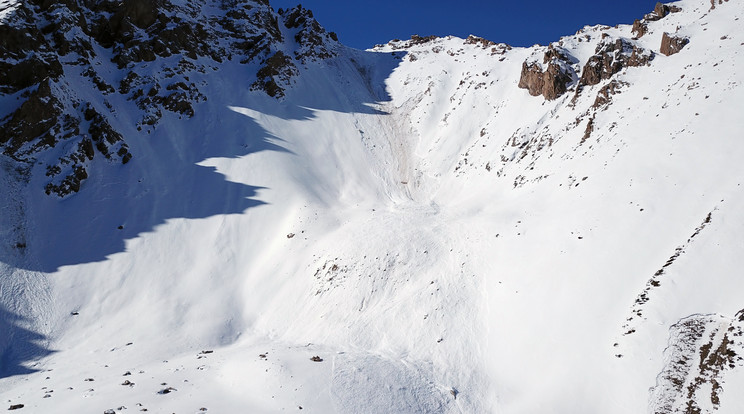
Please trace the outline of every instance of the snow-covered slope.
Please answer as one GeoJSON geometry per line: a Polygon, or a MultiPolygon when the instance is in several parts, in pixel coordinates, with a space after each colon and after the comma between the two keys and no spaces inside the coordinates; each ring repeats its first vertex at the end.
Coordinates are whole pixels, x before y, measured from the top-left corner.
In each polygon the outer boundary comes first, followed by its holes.
{"type": "MultiPolygon", "coordinates": [[[[588,27],[547,47],[515,48],[477,38],[414,38],[362,51],[342,47],[301,8],[276,13],[263,2],[240,2],[246,15],[230,15],[231,2],[158,2],[163,28],[134,12],[141,1],[124,2],[134,23],[135,48],[99,33],[85,64],[74,50],[59,58],[63,73],[2,94],[3,140],[0,269],[0,401],[9,406],[23,404],[22,412],[250,412],[429,413],[623,413],[742,412],[744,291],[743,193],[744,119],[742,3],[683,0],[649,14],[634,26],[588,27]],[[60,125],[53,140],[13,145],[13,134],[34,135],[15,117],[23,98],[55,106],[49,125],[60,125]],[[210,42],[175,43],[152,60],[145,54],[190,6],[189,26],[202,24],[210,42]],[[98,139],[89,158],[84,141],[107,125],[120,139],[98,139]],[[63,116],[78,120],[78,134],[64,135],[64,125],[63,116]],[[59,184],[68,176],[77,177],[78,188],[59,184]],[[96,74],[79,77],[91,66],[96,74]]],[[[20,2],[0,1],[3,25],[17,20],[20,2]]],[[[30,21],[56,15],[29,4],[30,21]]],[[[118,10],[87,10],[116,22],[118,10]]]]}

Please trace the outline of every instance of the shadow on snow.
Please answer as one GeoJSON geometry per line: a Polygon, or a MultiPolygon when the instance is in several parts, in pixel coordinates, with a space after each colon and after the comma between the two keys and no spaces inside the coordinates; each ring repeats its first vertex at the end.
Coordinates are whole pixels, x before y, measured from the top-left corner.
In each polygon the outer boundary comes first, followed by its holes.
{"type": "MultiPolygon", "coordinates": [[[[256,197],[263,187],[229,181],[213,167],[198,165],[209,158],[237,158],[263,151],[289,152],[278,137],[272,135],[251,118],[229,108],[252,107],[263,113],[285,119],[312,119],[315,110],[329,110],[349,113],[386,114],[378,108],[380,103],[390,100],[384,84],[404,54],[364,52],[350,49],[346,56],[332,59],[303,72],[282,101],[271,98],[261,92],[251,92],[245,84],[238,87],[228,82],[216,82],[209,92],[210,101],[195,106],[196,116],[186,120],[165,117],[151,134],[138,133],[131,128],[128,141],[134,157],[127,165],[112,165],[105,160],[95,159],[80,192],[61,200],[44,194],[32,183],[21,222],[22,247],[15,252],[0,248],[0,261],[16,268],[49,273],[57,271],[60,267],[105,261],[109,255],[126,251],[126,242],[172,219],[198,219],[221,215],[241,214],[251,208],[266,204],[256,197]]],[[[234,69],[227,69],[221,78],[242,75],[234,69]]],[[[173,249],[179,249],[177,239],[173,249]]]]}
{"type": "MultiPolygon", "coordinates": [[[[78,193],[62,199],[43,194],[43,182],[33,178],[27,187],[13,177],[12,166],[3,161],[0,177],[6,182],[0,192],[12,212],[0,218],[0,233],[6,241],[0,248],[0,263],[22,271],[53,273],[61,267],[106,261],[110,255],[126,252],[126,243],[173,219],[200,219],[221,215],[242,214],[252,208],[267,204],[257,197],[265,188],[228,180],[213,167],[198,165],[211,158],[237,158],[263,151],[289,152],[278,137],[273,136],[253,119],[230,108],[249,107],[286,120],[313,119],[315,110],[385,115],[379,104],[390,100],[384,83],[398,64],[401,54],[372,53],[352,50],[347,57],[332,60],[327,65],[302,74],[297,84],[288,89],[286,98],[279,101],[260,92],[250,92],[246,84],[236,88],[225,81],[211,88],[209,102],[197,104],[194,118],[186,120],[164,117],[161,123],[149,134],[123,130],[134,157],[127,165],[114,165],[97,157],[90,166],[89,176],[78,193]],[[312,76],[326,76],[317,81],[312,76]]],[[[8,308],[9,303],[0,302],[0,378],[31,373],[27,364],[54,353],[44,346],[45,336],[33,331],[29,320],[8,308]]],[[[180,248],[178,240],[173,240],[173,250],[180,248]]],[[[0,281],[12,285],[14,280],[0,281]]],[[[12,273],[0,277],[13,278],[12,273]]]]}
{"type": "Polygon", "coordinates": [[[0,304],[0,346],[0,379],[20,375],[29,374],[37,371],[24,365],[27,362],[37,360],[54,353],[44,345],[45,337],[42,335],[24,327],[28,322],[23,318],[7,310],[0,304]]]}

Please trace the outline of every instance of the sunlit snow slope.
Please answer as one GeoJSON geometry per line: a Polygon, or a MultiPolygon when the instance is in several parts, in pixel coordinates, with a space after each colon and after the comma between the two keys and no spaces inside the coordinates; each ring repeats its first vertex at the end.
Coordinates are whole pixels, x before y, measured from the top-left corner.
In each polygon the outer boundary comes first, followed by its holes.
{"type": "Polygon", "coordinates": [[[744,413],[743,313],[744,223],[744,87],[744,4],[738,0],[715,5],[703,0],[682,0],[679,11],[648,23],[647,33],[635,40],[630,26],[585,28],[553,45],[566,53],[576,72],[566,94],[550,101],[517,87],[524,61],[542,58],[548,47],[512,48],[475,39],[443,38],[392,42],[364,52],[337,46],[337,56],[301,65],[281,99],[253,90],[238,62],[225,62],[218,72],[193,75],[204,97],[189,120],[168,113],[151,132],[130,130],[131,163],[113,168],[98,158],[78,193],[62,198],[44,194],[43,172],[21,184],[9,158],[0,173],[3,208],[0,232],[10,234],[21,227],[27,238],[24,253],[5,245],[0,272],[0,352],[0,403],[25,405],[19,412],[151,412],[160,413],[299,411],[317,413],[744,413]],[[654,54],[646,65],[627,67],[596,85],[579,85],[582,68],[601,44],[618,38],[654,54]],[[658,53],[665,32],[690,39],[678,53],[668,56],[658,53]],[[612,81],[616,92],[597,105],[597,94],[612,81]]]}

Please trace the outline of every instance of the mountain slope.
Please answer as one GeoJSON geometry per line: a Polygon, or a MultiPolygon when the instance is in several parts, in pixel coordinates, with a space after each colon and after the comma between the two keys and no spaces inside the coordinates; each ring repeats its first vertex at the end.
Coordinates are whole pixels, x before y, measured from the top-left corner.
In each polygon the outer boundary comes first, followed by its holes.
{"type": "MultiPolygon", "coordinates": [[[[61,56],[52,30],[47,45],[29,45],[52,74],[3,91],[3,187],[1,303],[3,331],[0,399],[29,411],[122,412],[146,408],[153,412],[308,410],[312,412],[651,412],[741,412],[744,402],[736,391],[742,383],[741,288],[742,176],[741,68],[740,2],[710,3],[687,0],[658,8],[632,26],[588,27],[547,47],[515,48],[478,39],[416,37],[363,51],[342,47],[301,8],[276,13],[263,2],[126,2],[99,10],[78,1],[53,6],[108,25],[79,29],[96,41],[83,64],[75,47],[61,56]],[[41,134],[26,133],[20,98],[53,109],[41,134]],[[78,185],[60,186],[66,177],[82,177],[78,185]],[[76,122],[78,134],[62,132],[76,122]],[[90,66],[96,75],[79,77],[90,66]]],[[[43,27],[55,14],[37,6],[5,1],[1,20],[43,27]]]]}

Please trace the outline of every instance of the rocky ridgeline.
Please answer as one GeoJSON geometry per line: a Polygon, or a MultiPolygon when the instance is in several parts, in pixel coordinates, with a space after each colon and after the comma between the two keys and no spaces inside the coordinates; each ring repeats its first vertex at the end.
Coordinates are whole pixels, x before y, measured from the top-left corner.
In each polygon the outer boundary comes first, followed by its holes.
{"type": "Polygon", "coordinates": [[[0,119],[0,147],[5,155],[28,165],[46,164],[46,193],[64,196],[79,191],[81,183],[87,178],[90,161],[100,156],[115,164],[125,164],[133,158],[127,143],[156,126],[166,112],[188,118],[196,115],[198,104],[207,99],[193,78],[219,72],[220,64],[231,61],[250,67],[256,77],[250,88],[280,98],[298,72],[297,66],[336,55],[337,35],[324,31],[310,11],[300,7],[274,12],[266,0],[201,0],[186,2],[173,2],[166,0],[60,0],[31,0],[12,3],[3,12],[4,18],[0,26],[0,91],[5,103],[16,102],[16,108],[3,108],[4,118],[0,119]],[[120,98],[132,102],[140,112],[136,125],[128,125],[117,119],[114,104],[120,98]]]}
{"type": "MultiPolygon", "coordinates": [[[[681,11],[679,7],[657,3],[654,11],[635,21],[632,28],[634,39],[615,38],[604,32],[594,54],[589,58],[580,71],[579,77],[575,66],[578,61],[560,46],[561,42],[549,45],[544,53],[542,63],[533,57],[524,62],[518,86],[529,91],[532,96],[542,96],[548,100],[556,99],[568,91],[571,85],[575,83],[576,94],[579,94],[584,86],[596,85],[611,78],[626,67],[646,66],[654,57],[654,52],[642,48],[635,41],[648,32],[648,22],[660,20],[669,14],[681,11]]],[[[659,52],[668,56],[679,51],[687,44],[688,39],[676,37],[665,33],[659,52]]],[[[598,105],[607,102],[608,89],[603,89],[597,99],[598,105]]],[[[616,85],[610,89],[616,89],[616,85]]]]}
{"type": "MultiPolygon", "coordinates": [[[[430,50],[435,53],[445,52],[451,56],[455,56],[461,53],[462,49],[456,50],[446,50],[442,45],[442,41],[452,39],[453,36],[440,37],[435,35],[423,36],[413,34],[409,40],[394,39],[384,45],[382,44],[375,45],[374,49],[379,51],[385,49],[396,51],[410,51],[418,49],[420,51],[430,46],[430,50]]],[[[461,43],[464,45],[474,45],[479,47],[484,50],[489,51],[490,55],[503,55],[513,48],[509,45],[504,43],[497,43],[474,35],[470,35],[461,43]]],[[[408,55],[410,60],[412,55],[408,55]]]]}

